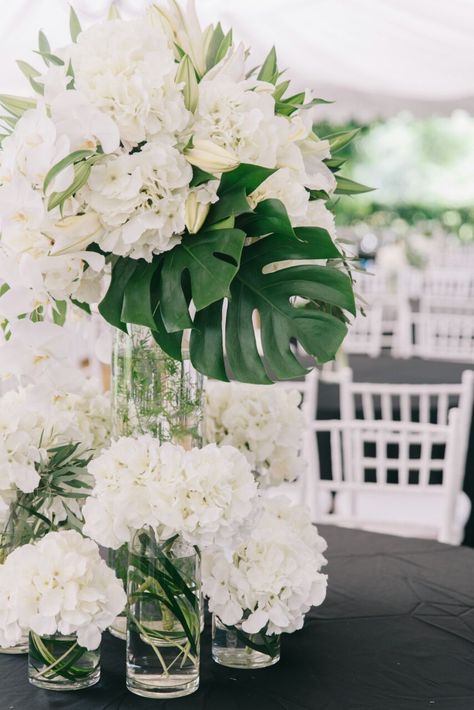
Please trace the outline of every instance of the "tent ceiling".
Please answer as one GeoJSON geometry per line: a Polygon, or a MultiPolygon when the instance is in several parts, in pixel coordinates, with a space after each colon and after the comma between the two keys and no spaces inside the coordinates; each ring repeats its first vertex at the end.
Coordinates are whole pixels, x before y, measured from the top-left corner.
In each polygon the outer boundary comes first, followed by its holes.
{"type": "MultiPolygon", "coordinates": [[[[277,47],[281,67],[288,67],[297,87],[310,87],[325,98],[338,100],[335,106],[321,107],[321,115],[343,120],[350,117],[368,120],[380,115],[388,116],[407,108],[417,115],[446,114],[457,108],[464,108],[474,113],[474,53],[471,46],[474,33],[474,0],[317,0],[196,0],[204,23],[220,19],[226,27],[233,26],[236,36],[252,47],[259,60],[274,43],[277,47]]],[[[14,59],[31,57],[29,50],[36,44],[36,32],[41,26],[56,45],[67,41],[67,3],[63,0],[17,0],[1,9],[0,32],[1,87],[4,92],[21,93],[26,87],[14,64],[14,59]]],[[[73,4],[85,20],[84,24],[104,16],[111,0],[73,0],[73,4]]],[[[117,4],[128,17],[147,5],[147,0],[119,0],[117,4]]]]}

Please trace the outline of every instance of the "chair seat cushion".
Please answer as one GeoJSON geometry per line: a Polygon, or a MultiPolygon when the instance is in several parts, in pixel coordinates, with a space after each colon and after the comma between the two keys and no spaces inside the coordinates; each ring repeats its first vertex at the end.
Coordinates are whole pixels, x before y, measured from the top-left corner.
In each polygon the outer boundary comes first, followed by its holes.
{"type": "MultiPolygon", "coordinates": [[[[394,491],[359,491],[352,493],[348,491],[340,491],[336,496],[334,513],[341,518],[341,524],[362,529],[409,537],[419,537],[436,538],[443,520],[445,500],[437,494],[416,494],[394,491]]],[[[464,533],[464,528],[471,512],[471,501],[465,493],[461,492],[457,497],[453,526],[448,535],[450,544],[461,544],[464,533]]]]}

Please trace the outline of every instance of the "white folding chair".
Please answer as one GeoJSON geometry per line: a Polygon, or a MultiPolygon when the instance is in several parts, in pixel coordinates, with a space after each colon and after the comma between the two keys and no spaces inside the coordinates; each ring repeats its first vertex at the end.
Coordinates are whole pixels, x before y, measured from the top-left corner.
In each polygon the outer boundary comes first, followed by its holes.
{"type": "Polygon", "coordinates": [[[470,514],[470,500],[461,490],[463,477],[457,448],[457,409],[450,411],[449,424],[434,424],[385,421],[354,420],[350,421],[332,420],[313,422],[314,437],[326,437],[330,453],[330,467],[322,472],[318,466],[315,476],[307,479],[306,497],[312,504],[312,513],[315,521],[404,536],[433,538],[451,544],[461,544],[464,526],[470,514]],[[328,513],[319,506],[326,490],[334,496],[332,509],[328,513]]]}
{"type": "Polygon", "coordinates": [[[436,423],[440,425],[447,425],[450,410],[455,407],[459,409],[457,432],[458,442],[459,464],[464,472],[466,462],[473,409],[474,387],[474,370],[463,371],[461,382],[456,384],[398,384],[354,382],[352,370],[347,367],[341,375],[340,390],[340,405],[341,419],[349,421],[359,418],[366,420],[380,419],[387,421],[418,422],[422,424],[436,423]]]}
{"type": "Polygon", "coordinates": [[[449,361],[474,362],[474,311],[473,298],[446,296],[429,297],[425,296],[421,301],[419,311],[411,314],[411,329],[413,338],[412,347],[412,354],[423,358],[449,361]]]}

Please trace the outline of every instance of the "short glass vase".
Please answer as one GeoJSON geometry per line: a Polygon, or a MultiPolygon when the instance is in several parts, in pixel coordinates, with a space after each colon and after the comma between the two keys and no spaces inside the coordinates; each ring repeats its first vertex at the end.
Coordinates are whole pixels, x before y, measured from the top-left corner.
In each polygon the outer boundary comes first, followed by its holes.
{"type": "Polygon", "coordinates": [[[127,687],[131,692],[144,697],[160,699],[181,697],[195,692],[199,685],[199,676],[201,605],[200,558],[195,548],[182,541],[178,535],[166,540],[161,540],[152,528],[143,528],[135,534],[130,545],[128,575],[127,676],[127,687]]]}
{"type": "Polygon", "coordinates": [[[253,669],[264,668],[276,664],[280,659],[280,635],[267,635],[261,632],[254,634],[250,634],[243,631],[240,623],[235,626],[225,626],[214,613],[212,620],[212,656],[214,661],[223,666],[242,669],[253,669]]]}
{"type": "Polygon", "coordinates": [[[79,645],[75,634],[69,635],[56,634],[52,635],[39,635],[30,631],[29,640],[28,673],[30,683],[34,686],[53,691],[67,691],[78,690],[89,687],[97,683],[100,678],[100,647],[95,650],[90,651],[79,645]]]}

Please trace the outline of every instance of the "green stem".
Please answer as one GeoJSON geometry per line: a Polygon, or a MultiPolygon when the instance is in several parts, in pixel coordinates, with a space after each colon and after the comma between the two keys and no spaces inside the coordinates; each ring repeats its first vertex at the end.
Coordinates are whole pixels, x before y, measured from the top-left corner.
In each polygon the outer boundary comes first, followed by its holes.
{"type": "Polygon", "coordinates": [[[67,651],[58,658],[54,660],[54,656],[50,653],[39,635],[32,632],[32,636],[36,647],[46,661],[50,664],[44,669],[36,675],[36,679],[47,674],[58,665],[67,658],[78,645],[77,640],[73,645],[69,647],[67,651]]]}

